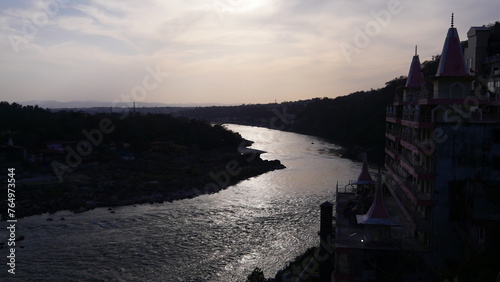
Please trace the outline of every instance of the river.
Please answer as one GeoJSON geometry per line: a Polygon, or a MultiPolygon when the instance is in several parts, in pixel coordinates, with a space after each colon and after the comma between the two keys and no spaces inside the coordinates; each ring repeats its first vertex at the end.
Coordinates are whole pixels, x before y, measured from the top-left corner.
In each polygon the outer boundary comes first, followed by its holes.
{"type": "MultiPolygon", "coordinates": [[[[339,158],[331,153],[335,145],[314,137],[256,127],[227,125],[228,128],[255,142],[252,147],[266,152],[261,158],[279,160],[288,168],[270,172],[241,182],[217,193],[169,203],[140,205],[115,208],[113,214],[105,208],[99,208],[80,214],[74,214],[68,211],[33,216],[18,220],[15,234],[25,236],[25,240],[18,242],[16,249],[16,275],[7,274],[7,246],[1,250],[2,263],[0,281],[245,281],[247,275],[256,267],[261,267],[266,277],[271,277],[289,261],[310,247],[318,244],[319,216],[319,205],[326,200],[334,201],[335,182],[355,179],[360,172],[361,163],[339,158]]],[[[5,243],[7,236],[6,223],[2,221],[1,240],[5,243]]]]}

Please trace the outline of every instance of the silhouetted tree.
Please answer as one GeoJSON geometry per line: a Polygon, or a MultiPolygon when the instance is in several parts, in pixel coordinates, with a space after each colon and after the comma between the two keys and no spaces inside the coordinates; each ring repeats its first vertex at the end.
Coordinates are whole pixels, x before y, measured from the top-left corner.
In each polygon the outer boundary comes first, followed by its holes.
{"type": "Polygon", "coordinates": [[[263,272],[260,268],[256,267],[250,275],[248,276],[246,281],[249,282],[265,282],[267,281],[264,276],[263,272]]]}

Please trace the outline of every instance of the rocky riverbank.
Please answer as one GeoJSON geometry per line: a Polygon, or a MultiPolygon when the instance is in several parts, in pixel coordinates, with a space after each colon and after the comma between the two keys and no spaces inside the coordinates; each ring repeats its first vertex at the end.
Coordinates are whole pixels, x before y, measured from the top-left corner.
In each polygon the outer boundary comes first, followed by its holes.
{"type": "MultiPolygon", "coordinates": [[[[211,150],[178,150],[174,152],[149,152],[139,155],[133,160],[114,159],[99,163],[85,164],[67,176],[63,182],[53,181],[28,181],[18,168],[16,203],[16,217],[18,218],[47,212],[51,213],[62,210],[71,210],[75,212],[83,212],[96,207],[108,207],[147,203],[158,203],[195,197],[199,195],[217,192],[241,181],[276,169],[285,168],[278,160],[268,161],[260,158],[259,152],[249,151],[245,154],[241,154],[233,148],[220,148],[211,150]]],[[[44,175],[31,176],[32,179],[55,179],[48,173],[44,175]]],[[[5,219],[6,203],[2,211],[2,218],[5,219]]]]}

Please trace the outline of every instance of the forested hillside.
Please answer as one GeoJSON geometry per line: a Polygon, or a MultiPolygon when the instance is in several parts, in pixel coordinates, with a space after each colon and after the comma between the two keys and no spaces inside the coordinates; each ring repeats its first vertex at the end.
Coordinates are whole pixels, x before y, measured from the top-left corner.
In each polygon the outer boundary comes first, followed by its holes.
{"type": "Polygon", "coordinates": [[[94,129],[99,129],[100,122],[104,119],[109,120],[109,127],[114,129],[103,137],[103,144],[114,142],[126,142],[131,144],[131,149],[136,152],[149,150],[149,143],[155,141],[171,142],[184,146],[196,146],[202,149],[210,149],[228,146],[236,147],[242,140],[239,134],[234,134],[219,126],[211,126],[204,122],[183,118],[175,118],[169,115],[153,114],[142,115],[126,114],[98,114],[92,115],[84,112],[62,111],[53,113],[37,106],[24,106],[14,103],[0,102],[0,143],[5,145],[10,137],[15,144],[31,149],[42,147],[45,141],[78,141],[86,138],[82,131],[90,132],[94,129]]]}
{"type": "MultiPolygon", "coordinates": [[[[385,87],[368,91],[360,91],[336,98],[318,98],[307,100],[281,103],[232,106],[202,107],[178,112],[177,115],[213,122],[225,122],[261,126],[322,137],[345,148],[344,156],[355,158],[362,149],[370,151],[371,161],[375,163],[383,162],[385,138],[385,117],[386,107],[392,103],[396,95],[400,95],[406,82],[406,76],[399,76],[385,83],[385,87]]],[[[430,79],[436,72],[440,56],[435,56],[430,60],[422,62],[422,73],[426,79],[428,88],[432,89],[432,83],[430,79]]]]}
{"type": "MultiPolygon", "coordinates": [[[[202,121],[161,114],[102,114],[92,115],[84,112],[62,111],[54,113],[36,106],[23,106],[0,101],[0,167],[14,169],[18,189],[16,196],[23,201],[16,208],[16,218],[46,212],[53,212],[66,209],[81,212],[93,208],[168,201],[194,197],[203,194],[216,192],[240,181],[276,169],[285,168],[279,161],[262,160],[257,152],[253,152],[243,155],[237,150],[250,144],[238,134],[218,125],[211,125],[202,121]]],[[[0,203],[2,218],[7,218],[7,200],[0,203]]],[[[5,173],[1,181],[7,181],[5,173]]]]}

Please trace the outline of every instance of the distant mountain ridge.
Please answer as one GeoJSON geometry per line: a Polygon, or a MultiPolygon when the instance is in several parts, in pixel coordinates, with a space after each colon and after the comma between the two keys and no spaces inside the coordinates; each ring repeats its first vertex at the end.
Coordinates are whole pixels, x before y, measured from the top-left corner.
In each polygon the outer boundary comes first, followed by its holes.
{"type": "MultiPolygon", "coordinates": [[[[19,102],[17,103],[26,106],[30,105],[33,106],[37,105],[42,108],[59,109],[66,108],[70,109],[77,108],[93,108],[100,107],[108,108],[112,107],[125,108],[133,107],[132,103],[122,102],[117,103],[102,101],[95,101],[91,100],[87,101],[70,101],[64,102],[53,100],[30,100],[28,101],[19,102]]],[[[136,102],[136,107],[202,107],[218,105],[221,106],[225,104],[215,103],[175,103],[171,104],[155,102],[136,102]]]]}
{"type": "MultiPolygon", "coordinates": [[[[334,98],[317,98],[299,101],[264,104],[244,104],[240,105],[188,104],[136,103],[136,113],[141,114],[168,114],[178,117],[218,123],[233,123],[265,127],[321,137],[342,146],[345,150],[342,155],[351,158],[356,158],[362,150],[370,150],[370,160],[376,163],[382,163],[384,156],[386,107],[391,104],[400,94],[406,82],[406,76],[399,76],[385,83],[385,87],[368,91],[360,91],[334,98]]],[[[133,106],[128,103],[109,104],[105,102],[87,101],[61,102],[52,101],[29,101],[20,104],[36,104],[43,108],[50,108],[54,111],[65,109],[82,111],[90,113],[117,113],[133,106]]],[[[431,60],[422,62],[422,72],[430,92],[432,85],[431,78],[436,72],[440,56],[436,55],[431,60]]]]}

